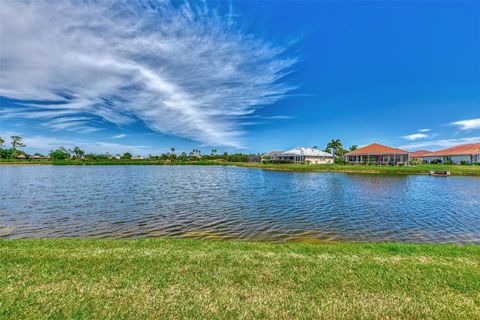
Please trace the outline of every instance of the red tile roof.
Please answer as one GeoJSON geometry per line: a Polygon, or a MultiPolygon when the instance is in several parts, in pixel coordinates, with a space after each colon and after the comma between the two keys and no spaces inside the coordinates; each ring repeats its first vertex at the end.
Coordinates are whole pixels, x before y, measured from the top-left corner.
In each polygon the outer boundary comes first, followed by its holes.
{"type": "Polygon", "coordinates": [[[475,143],[477,144],[468,144],[460,145],[445,149],[433,152],[432,152],[426,156],[444,156],[461,155],[480,154],[480,143],[475,143]]]}
{"type": "Polygon", "coordinates": [[[403,150],[382,145],[377,143],[373,143],[364,147],[362,147],[354,151],[347,153],[347,155],[354,155],[379,154],[408,154],[409,152],[403,150]]]}
{"type": "Polygon", "coordinates": [[[425,156],[430,153],[432,152],[428,150],[418,150],[413,152],[409,155],[414,158],[425,156]]]}

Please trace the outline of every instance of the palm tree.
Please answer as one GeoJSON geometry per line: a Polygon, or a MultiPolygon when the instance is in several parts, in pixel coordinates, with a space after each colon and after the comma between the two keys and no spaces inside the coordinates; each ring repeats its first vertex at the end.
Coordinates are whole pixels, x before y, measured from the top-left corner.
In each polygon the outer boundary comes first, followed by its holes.
{"type": "Polygon", "coordinates": [[[72,150],[70,151],[75,155],[73,156],[77,159],[79,159],[83,157],[85,153],[84,150],[83,150],[77,146],[78,147],[76,147],[72,150]]]}
{"type": "Polygon", "coordinates": [[[349,149],[349,151],[354,151],[358,149],[358,146],[356,145],[352,145],[349,149]]]}
{"type": "Polygon", "coordinates": [[[327,149],[333,149],[333,154],[335,155],[337,150],[341,148],[342,148],[342,144],[340,139],[332,139],[327,145],[327,149]]]}
{"type": "Polygon", "coordinates": [[[212,148],[211,153],[212,156],[217,154],[217,149],[213,149],[212,148]]]}
{"type": "Polygon", "coordinates": [[[0,149],[2,149],[3,145],[5,142],[5,140],[4,139],[0,137],[0,149]]]}
{"type": "Polygon", "coordinates": [[[12,146],[12,149],[16,150],[17,147],[23,147],[27,146],[22,142],[22,137],[18,136],[11,136],[12,142],[11,141],[12,146]]]}
{"type": "Polygon", "coordinates": [[[175,149],[176,148],[172,147],[170,149],[173,155],[174,153],[175,155],[175,149]]]}

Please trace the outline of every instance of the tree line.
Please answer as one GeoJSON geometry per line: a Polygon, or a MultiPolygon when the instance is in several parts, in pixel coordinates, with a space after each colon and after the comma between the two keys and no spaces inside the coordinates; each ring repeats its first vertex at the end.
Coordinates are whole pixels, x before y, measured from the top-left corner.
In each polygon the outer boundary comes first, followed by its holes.
{"type": "Polygon", "coordinates": [[[20,136],[11,136],[10,148],[6,148],[6,141],[0,136],[0,159],[37,158],[48,158],[52,160],[141,160],[174,161],[212,160],[221,160],[231,162],[247,162],[252,155],[239,153],[230,154],[226,152],[219,154],[217,149],[211,149],[211,154],[202,154],[201,149],[194,149],[187,154],[185,151],[177,154],[175,148],[171,147],[169,152],[156,155],[149,155],[145,157],[135,156],[129,152],[113,155],[109,153],[89,153],[77,146],[72,149],[68,149],[64,147],[59,147],[49,152],[47,156],[36,152],[34,155],[28,155],[25,151],[18,149],[26,146],[20,136]]]}
{"type": "MultiPolygon", "coordinates": [[[[258,161],[261,157],[260,153],[255,155],[239,153],[230,154],[226,152],[220,154],[217,149],[211,149],[210,154],[202,154],[201,150],[195,148],[188,153],[185,152],[177,153],[175,148],[171,147],[169,152],[158,155],[149,155],[146,157],[134,156],[128,152],[121,154],[112,155],[108,153],[87,153],[78,146],[71,149],[60,147],[49,152],[47,156],[37,153],[31,156],[19,148],[26,147],[21,136],[11,136],[10,144],[12,148],[4,148],[6,141],[0,136],[0,158],[6,159],[25,158],[49,158],[53,160],[79,160],[83,159],[88,160],[141,160],[174,161],[214,160],[221,160],[231,162],[247,162],[250,160],[258,161]]],[[[348,149],[344,149],[340,139],[332,139],[323,151],[336,155],[336,162],[342,162],[345,154],[358,148],[357,145],[353,145],[348,149]]],[[[318,146],[313,146],[314,149],[318,149],[318,146]]]]}
{"type": "Polygon", "coordinates": [[[4,148],[6,142],[1,136],[0,139],[0,158],[15,158],[22,155],[26,155],[26,153],[18,148],[26,147],[22,140],[23,140],[22,137],[14,135],[10,137],[11,139],[10,143],[11,147],[12,148],[4,148]]]}

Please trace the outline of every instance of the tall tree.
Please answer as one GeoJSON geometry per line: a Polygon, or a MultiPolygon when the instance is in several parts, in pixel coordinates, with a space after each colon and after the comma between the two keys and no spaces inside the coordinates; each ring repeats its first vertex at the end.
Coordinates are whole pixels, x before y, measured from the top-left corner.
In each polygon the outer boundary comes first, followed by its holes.
{"type": "Polygon", "coordinates": [[[333,153],[336,154],[336,151],[343,147],[340,139],[332,139],[327,145],[327,149],[333,149],[333,153]]]}
{"type": "Polygon", "coordinates": [[[123,159],[130,160],[132,158],[132,154],[128,152],[125,152],[122,156],[121,158],[123,159]]]}
{"type": "Polygon", "coordinates": [[[175,149],[176,148],[172,147],[170,149],[173,155],[175,153],[175,149]]]}
{"type": "Polygon", "coordinates": [[[349,151],[354,151],[358,149],[358,146],[356,145],[352,145],[349,149],[349,151]]]}
{"type": "Polygon", "coordinates": [[[0,149],[4,148],[3,147],[4,142],[5,144],[5,140],[4,139],[0,137],[0,149]]]}
{"type": "Polygon", "coordinates": [[[11,136],[12,142],[11,140],[12,149],[16,150],[18,146],[19,147],[23,147],[27,146],[22,142],[22,137],[18,136],[11,136]]]}

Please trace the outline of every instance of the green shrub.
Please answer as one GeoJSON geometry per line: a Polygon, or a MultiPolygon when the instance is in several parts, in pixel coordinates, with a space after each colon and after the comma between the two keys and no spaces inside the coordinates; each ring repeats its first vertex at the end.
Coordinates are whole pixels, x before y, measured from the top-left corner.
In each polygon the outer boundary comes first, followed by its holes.
{"type": "Polygon", "coordinates": [[[265,162],[265,163],[276,164],[291,164],[294,162],[290,160],[268,160],[266,161],[265,162]]]}
{"type": "Polygon", "coordinates": [[[70,159],[71,156],[69,151],[65,148],[64,147],[60,147],[50,152],[50,158],[54,160],[63,160],[70,159]]]}

